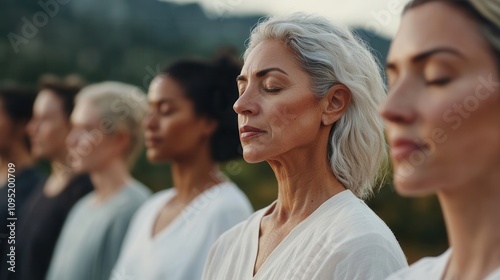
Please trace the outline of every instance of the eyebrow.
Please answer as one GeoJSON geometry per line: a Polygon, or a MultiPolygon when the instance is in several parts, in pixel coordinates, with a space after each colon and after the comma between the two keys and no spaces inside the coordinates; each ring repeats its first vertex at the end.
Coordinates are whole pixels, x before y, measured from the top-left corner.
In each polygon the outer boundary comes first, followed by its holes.
{"type": "MultiPolygon", "coordinates": [[[[425,51],[413,57],[411,60],[412,63],[417,63],[425,60],[434,55],[441,53],[445,53],[452,54],[461,58],[465,57],[458,51],[456,49],[444,47],[439,47],[441,48],[436,48],[425,51]]],[[[397,68],[395,63],[389,62],[386,65],[386,70],[394,70],[397,68]]]]}
{"type": "Polygon", "coordinates": [[[155,105],[165,103],[174,103],[173,99],[167,98],[163,98],[158,100],[152,101],[148,101],[148,104],[151,105],[155,105]]]}
{"type": "MultiPolygon", "coordinates": [[[[273,68],[269,68],[258,71],[255,75],[257,77],[262,77],[268,74],[269,73],[274,71],[282,73],[288,76],[288,75],[285,71],[281,69],[276,67],[271,67],[273,68]]],[[[239,75],[236,79],[236,81],[245,81],[247,80],[246,76],[242,75],[239,75]]]]}

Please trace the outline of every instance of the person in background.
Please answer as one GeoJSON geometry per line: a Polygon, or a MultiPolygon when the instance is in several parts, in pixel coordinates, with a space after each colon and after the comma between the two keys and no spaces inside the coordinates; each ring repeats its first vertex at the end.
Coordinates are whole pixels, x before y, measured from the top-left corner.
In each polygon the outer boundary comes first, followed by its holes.
{"type": "Polygon", "coordinates": [[[383,83],[377,64],[368,49],[348,30],[334,25],[320,16],[298,13],[282,17],[273,17],[261,23],[252,31],[244,58],[244,65],[237,79],[240,97],[233,106],[237,114],[244,159],[251,163],[267,161],[273,170],[278,182],[278,199],[269,206],[258,211],[245,221],[221,236],[210,252],[203,276],[204,280],[235,279],[241,280],[288,279],[318,280],[327,279],[381,279],[408,265],[404,255],[390,228],[359,198],[366,198],[371,194],[387,156],[385,145],[382,120],[377,114],[377,107],[385,95],[383,83]]]}
{"type": "Polygon", "coordinates": [[[17,273],[19,269],[16,262],[17,255],[16,255],[18,243],[14,243],[16,239],[9,239],[10,236],[16,236],[12,233],[17,233],[19,224],[22,220],[22,211],[27,200],[37,185],[44,179],[44,175],[35,167],[35,162],[30,153],[30,145],[28,137],[26,133],[26,126],[32,115],[32,109],[37,90],[24,88],[0,88],[0,279],[8,279],[16,273],[11,271],[13,265],[6,263],[11,260],[11,256],[6,256],[14,254],[13,259],[14,269],[17,273]],[[6,227],[14,222],[15,227],[6,227]],[[18,220],[6,220],[9,218],[15,218],[18,220]],[[11,246],[15,249],[12,253],[11,246]]]}
{"type": "Polygon", "coordinates": [[[66,140],[69,150],[68,160],[75,172],[89,172],[94,190],[82,198],[70,211],[56,245],[47,276],[48,280],[70,279],[75,280],[91,280],[109,279],[112,269],[116,262],[125,233],[132,216],[139,207],[150,195],[150,191],[142,184],[131,177],[130,171],[143,147],[143,133],[141,122],[145,115],[147,106],[144,93],[136,87],[118,82],[104,82],[85,87],[77,94],[75,107],[70,117],[72,128],[66,140]]]}
{"type": "Polygon", "coordinates": [[[235,80],[241,68],[239,61],[227,54],[212,62],[182,60],[175,63],[161,72],[151,83],[148,94],[149,106],[149,114],[145,120],[147,157],[153,163],[171,162],[174,187],[160,192],[152,198],[139,210],[130,227],[118,262],[111,279],[118,280],[125,276],[129,279],[169,280],[200,279],[209,250],[217,238],[225,231],[248,217],[253,212],[249,201],[236,185],[223,175],[218,163],[240,157],[236,115],[232,110],[232,105],[238,96],[235,80]]]}
{"type": "Polygon", "coordinates": [[[418,196],[437,194],[444,216],[450,248],[440,256],[424,258],[411,266],[393,275],[388,279],[426,279],[430,280],[451,279],[500,279],[500,0],[412,0],[405,8],[399,29],[391,45],[387,60],[387,74],[389,85],[388,97],[381,107],[380,112],[386,122],[386,132],[391,151],[391,157],[394,168],[394,182],[397,192],[404,196],[418,196]]]}
{"type": "Polygon", "coordinates": [[[71,127],[69,118],[73,110],[75,96],[81,88],[80,83],[75,76],[70,76],[64,81],[54,77],[46,76],[41,79],[38,94],[33,107],[33,117],[29,123],[27,128],[32,144],[32,154],[35,158],[50,161],[51,172],[47,180],[42,183],[34,192],[26,204],[17,237],[18,243],[17,257],[18,271],[14,274],[16,280],[44,280],[53,252],[57,240],[65,220],[70,210],[77,201],[92,190],[92,185],[88,173],[74,173],[67,162],[68,153],[65,142],[71,127]]]}

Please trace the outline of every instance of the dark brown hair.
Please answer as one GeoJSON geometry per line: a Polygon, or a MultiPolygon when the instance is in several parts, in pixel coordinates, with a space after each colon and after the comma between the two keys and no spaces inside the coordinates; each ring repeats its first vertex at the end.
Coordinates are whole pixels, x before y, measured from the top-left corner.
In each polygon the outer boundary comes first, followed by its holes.
{"type": "Polygon", "coordinates": [[[237,56],[235,50],[228,49],[224,51],[220,51],[213,61],[185,60],[181,60],[162,70],[161,74],[167,74],[178,83],[183,88],[185,96],[193,103],[195,112],[198,116],[204,116],[217,121],[218,125],[216,130],[211,140],[211,152],[214,160],[220,162],[237,158],[241,156],[241,152],[238,131],[237,116],[232,107],[238,97],[238,90],[236,82],[236,78],[240,73],[242,65],[241,61],[237,56]]]}
{"type": "Polygon", "coordinates": [[[74,75],[62,79],[56,76],[50,74],[46,74],[39,79],[39,83],[38,87],[39,91],[44,90],[48,90],[55,94],[61,101],[63,105],[63,111],[68,119],[69,119],[74,107],[75,102],[74,101],[76,95],[83,87],[85,85],[82,79],[74,75]]]}

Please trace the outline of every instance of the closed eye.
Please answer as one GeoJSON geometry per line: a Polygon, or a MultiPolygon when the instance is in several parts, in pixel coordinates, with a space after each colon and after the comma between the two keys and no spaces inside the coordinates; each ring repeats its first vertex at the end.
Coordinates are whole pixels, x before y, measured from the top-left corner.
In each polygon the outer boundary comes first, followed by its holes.
{"type": "Polygon", "coordinates": [[[434,86],[443,86],[447,84],[451,81],[451,78],[447,77],[443,77],[443,78],[434,79],[426,82],[427,85],[434,86]]]}
{"type": "Polygon", "coordinates": [[[277,93],[281,91],[283,89],[281,88],[264,88],[264,91],[270,93],[277,93]]]}

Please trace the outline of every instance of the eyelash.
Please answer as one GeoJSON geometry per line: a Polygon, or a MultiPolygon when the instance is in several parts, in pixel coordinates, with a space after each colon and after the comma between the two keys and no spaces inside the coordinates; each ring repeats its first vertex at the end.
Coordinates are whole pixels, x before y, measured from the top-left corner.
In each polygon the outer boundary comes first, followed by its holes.
{"type": "Polygon", "coordinates": [[[154,110],[154,111],[150,109],[147,113],[147,117],[150,117],[156,114],[160,115],[161,116],[167,116],[171,114],[172,114],[172,110],[163,111],[159,110],[154,110]]]}
{"type": "MultiPolygon", "coordinates": [[[[264,86],[262,86],[262,90],[265,92],[270,93],[277,93],[283,90],[282,88],[267,88],[264,86]]],[[[239,92],[239,96],[243,95],[245,93],[246,89],[247,88],[241,88],[237,91],[239,92]]]]}
{"type": "Polygon", "coordinates": [[[271,93],[277,93],[281,91],[283,89],[279,88],[265,88],[265,87],[262,89],[266,92],[271,93]]]}
{"type": "Polygon", "coordinates": [[[447,78],[441,78],[430,81],[426,81],[427,85],[434,86],[443,86],[447,84],[451,81],[451,78],[445,77],[447,78]]]}

